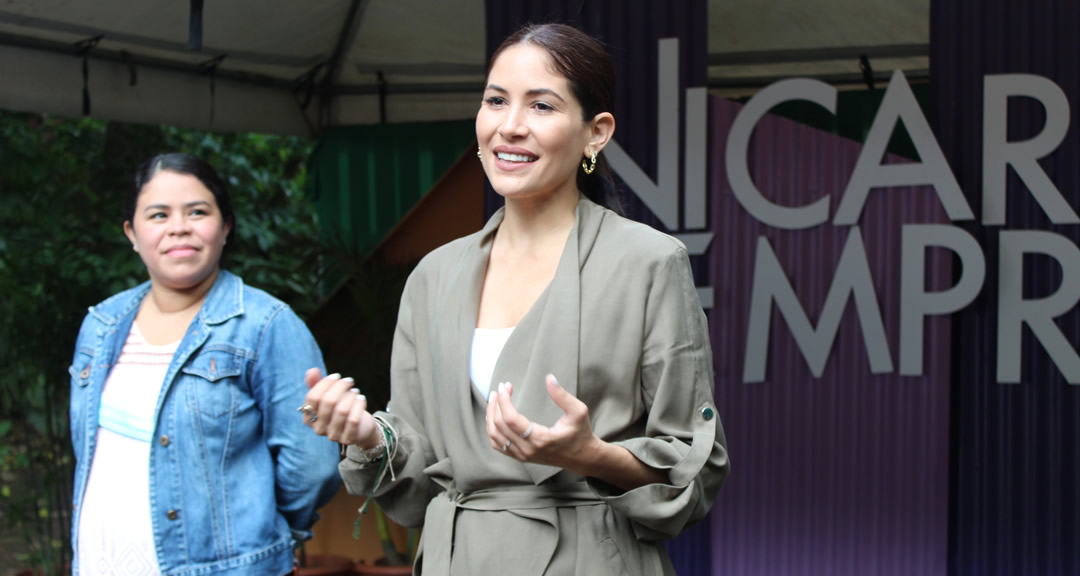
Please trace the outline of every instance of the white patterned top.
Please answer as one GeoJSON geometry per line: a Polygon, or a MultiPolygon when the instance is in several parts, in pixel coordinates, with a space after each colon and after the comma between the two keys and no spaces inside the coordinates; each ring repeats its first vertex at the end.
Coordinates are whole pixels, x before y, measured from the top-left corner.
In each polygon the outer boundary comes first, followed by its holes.
{"type": "Polygon", "coordinates": [[[96,446],[80,515],[78,545],[80,573],[87,576],[154,576],[160,573],[153,539],[149,493],[149,463],[156,405],[168,368],[180,342],[159,346],[148,344],[134,323],[121,352],[106,381],[102,395],[96,446]]]}

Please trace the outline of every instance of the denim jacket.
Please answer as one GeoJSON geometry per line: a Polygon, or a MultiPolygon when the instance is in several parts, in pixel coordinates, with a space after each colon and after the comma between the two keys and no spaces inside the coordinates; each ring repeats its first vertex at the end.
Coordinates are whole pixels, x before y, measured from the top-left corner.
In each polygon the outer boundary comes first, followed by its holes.
{"type": "MultiPolygon", "coordinates": [[[[323,366],[321,353],[309,330],[288,306],[260,290],[245,286],[240,278],[221,269],[201,309],[189,327],[170,364],[156,405],[150,454],[149,487],[152,527],[159,567],[163,575],[283,575],[292,570],[295,541],[310,538],[317,508],[329,501],[339,487],[337,445],[307,429],[297,411],[307,392],[302,379],[307,368],[323,366]]],[[[73,573],[77,575],[79,513],[95,451],[100,402],[107,375],[121,351],[141,302],[150,288],[149,281],[90,308],[80,330],[71,367],[70,429],[77,461],[74,485],[72,534],[75,551],[73,573]]]]}

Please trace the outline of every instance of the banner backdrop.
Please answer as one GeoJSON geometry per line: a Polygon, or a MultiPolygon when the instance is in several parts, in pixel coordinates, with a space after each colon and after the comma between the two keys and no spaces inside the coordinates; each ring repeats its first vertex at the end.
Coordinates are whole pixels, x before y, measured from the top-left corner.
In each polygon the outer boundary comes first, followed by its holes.
{"type": "MultiPolygon", "coordinates": [[[[807,99],[841,117],[834,89],[818,81],[786,80],[760,91],[745,105],[707,97],[705,90],[705,2],[544,1],[525,3],[487,2],[489,53],[522,22],[562,21],[579,26],[607,43],[619,75],[616,142],[605,153],[625,188],[629,215],[679,237],[689,247],[703,305],[709,311],[715,359],[717,404],[727,432],[733,468],[709,520],[669,545],[680,573],[730,575],[1054,575],[1080,573],[1080,353],[1080,162],[1080,139],[1071,115],[1079,100],[1080,3],[963,0],[932,3],[930,110],[922,110],[902,74],[894,74],[863,145],[765,113],[784,100],[807,99]],[[913,160],[883,154],[901,124],[915,147],[913,160]]],[[[489,214],[499,202],[489,190],[489,214]]]]}
{"type": "MultiPolygon", "coordinates": [[[[903,234],[921,233],[904,226],[949,222],[935,193],[928,187],[900,187],[872,191],[856,226],[838,226],[830,222],[804,230],[782,230],[759,223],[735,198],[725,163],[730,128],[743,106],[724,99],[710,99],[711,223],[716,236],[710,254],[712,282],[717,294],[711,325],[717,380],[717,403],[723,418],[733,462],[732,474],[712,511],[713,575],[931,575],[945,575],[949,417],[949,323],[947,317],[931,317],[925,322],[923,377],[898,376],[900,309],[903,281],[901,254],[903,234]],[[875,301],[834,288],[830,312],[830,289],[860,276],[871,279],[875,301]],[[800,309],[771,302],[752,304],[764,294],[781,292],[788,281],[800,309]],[[762,381],[748,381],[747,356],[768,354],[762,381]],[[802,349],[823,342],[825,361],[816,377],[802,349]],[[801,311],[818,332],[800,346],[793,335],[801,311]],[[873,374],[868,349],[891,360],[892,369],[873,374]],[[751,342],[752,323],[764,324],[770,333],[763,341],[751,342]],[[885,344],[866,342],[874,324],[883,325],[885,344]],[[829,316],[840,319],[833,332],[822,319],[829,316]],[[771,310],[771,316],[752,318],[761,309],[771,310]],[[768,275],[777,263],[784,276],[768,275]]],[[[862,146],[858,144],[780,117],[764,116],[745,152],[752,180],[769,201],[794,208],[828,196],[834,208],[840,201],[862,146]]],[[[952,259],[947,250],[926,250],[925,285],[929,291],[952,287],[952,259]]]]}

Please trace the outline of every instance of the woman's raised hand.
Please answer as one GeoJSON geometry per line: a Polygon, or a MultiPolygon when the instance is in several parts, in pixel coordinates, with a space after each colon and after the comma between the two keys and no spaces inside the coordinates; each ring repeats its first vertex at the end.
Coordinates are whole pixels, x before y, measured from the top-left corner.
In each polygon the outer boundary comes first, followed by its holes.
{"type": "Polygon", "coordinates": [[[547,391],[552,399],[564,412],[563,416],[551,427],[532,422],[516,410],[511,401],[513,386],[509,383],[501,383],[489,398],[486,418],[488,435],[492,447],[520,461],[556,466],[586,475],[591,459],[598,451],[602,442],[592,432],[587,406],[564,389],[552,374],[546,377],[547,391]]]}
{"type": "Polygon", "coordinates": [[[305,375],[305,382],[309,388],[304,405],[301,409],[304,413],[305,423],[317,433],[343,445],[356,445],[363,449],[371,448],[378,444],[379,437],[378,428],[374,418],[367,410],[366,398],[360,392],[352,378],[342,378],[340,374],[333,374],[323,377],[320,368],[310,368],[305,375]]]}

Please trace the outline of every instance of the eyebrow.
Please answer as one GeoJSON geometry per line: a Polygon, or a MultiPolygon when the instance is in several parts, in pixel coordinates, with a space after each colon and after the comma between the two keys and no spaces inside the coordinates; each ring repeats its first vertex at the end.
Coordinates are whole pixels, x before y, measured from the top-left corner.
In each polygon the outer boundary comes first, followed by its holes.
{"type": "MultiPolygon", "coordinates": [[[[544,88],[534,88],[526,91],[526,95],[530,96],[543,95],[549,95],[554,97],[565,103],[567,101],[556,92],[550,89],[544,88]]],[[[496,84],[489,84],[486,89],[494,90],[503,93],[509,93],[506,89],[496,84]]]]}
{"type": "MultiPolygon", "coordinates": [[[[152,210],[166,210],[172,207],[163,204],[157,204],[148,206],[144,210],[144,212],[152,210]]],[[[188,208],[201,205],[210,206],[210,202],[201,200],[197,201],[189,202],[183,205],[183,207],[188,208]]]]}

